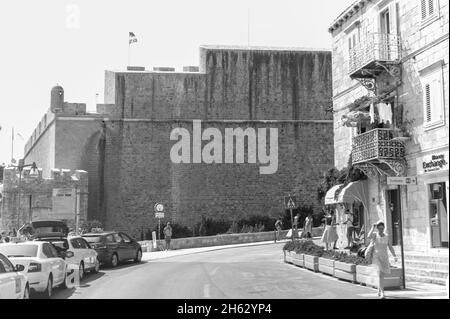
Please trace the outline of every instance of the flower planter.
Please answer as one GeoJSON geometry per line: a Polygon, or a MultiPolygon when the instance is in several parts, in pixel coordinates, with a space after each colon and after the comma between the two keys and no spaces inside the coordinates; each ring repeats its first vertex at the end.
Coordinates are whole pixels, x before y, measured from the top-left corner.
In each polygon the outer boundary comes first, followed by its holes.
{"type": "Polygon", "coordinates": [[[319,257],[305,254],[304,257],[304,267],[314,271],[314,272],[318,272],[319,270],[319,265],[318,261],[319,257]]]}
{"type": "Polygon", "coordinates": [[[332,259],[322,258],[318,258],[318,270],[323,273],[328,274],[332,276],[334,275],[334,267],[335,261],[332,259]]]}
{"type": "MultiPolygon", "coordinates": [[[[378,288],[378,278],[376,270],[373,266],[366,266],[356,265],[356,281],[367,286],[378,288]]],[[[387,289],[391,288],[392,289],[399,289],[402,285],[402,268],[397,268],[391,267],[391,274],[385,274],[384,281],[384,287],[387,289]]]]}
{"type": "Polygon", "coordinates": [[[293,263],[293,259],[292,252],[290,251],[284,251],[284,259],[285,263],[293,263]]]}
{"type": "Polygon", "coordinates": [[[293,264],[300,267],[304,267],[304,254],[302,254],[294,253],[293,256],[293,264]]]}
{"type": "Polygon", "coordinates": [[[353,283],[356,282],[356,265],[354,264],[347,263],[336,261],[335,260],[334,269],[334,276],[340,279],[350,281],[353,283]]]}

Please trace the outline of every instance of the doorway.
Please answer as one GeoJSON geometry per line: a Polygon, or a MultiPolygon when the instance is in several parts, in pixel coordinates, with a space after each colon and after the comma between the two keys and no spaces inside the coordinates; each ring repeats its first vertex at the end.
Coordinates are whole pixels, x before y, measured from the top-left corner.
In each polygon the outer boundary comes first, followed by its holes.
{"type": "Polygon", "coordinates": [[[400,238],[401,232],[400,228],[401,220],[400,221],[401,215],[401,206],[400,193],[398,189],[394,189],[390,190],[387,190],[387,207],[390,213],[390,221],[391,229],[392,245],[400,245],[400,238]]]}
{"type": "Polygon", "coordinates": [[[446,195],[445,196],[446,183],[436,183],[432,184],[429,184],[428,191],[429,189],[429,217],[430,221],[431,243],[432,248],[444,247],[448,248],[448,229],[447,225],[448,223],[446,195]]]}

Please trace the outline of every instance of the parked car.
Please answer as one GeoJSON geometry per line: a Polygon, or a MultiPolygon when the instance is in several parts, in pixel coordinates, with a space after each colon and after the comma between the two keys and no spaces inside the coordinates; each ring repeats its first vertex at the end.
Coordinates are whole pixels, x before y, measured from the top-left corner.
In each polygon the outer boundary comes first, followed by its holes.
{"type": "Polygon", "coordinates": [[[36,292],[42,293],[45,297],[50,298],[53,292],[53,288],[60,286],[66,287],[67,264],[64,258],[69,258],[73,257],[73,253],[69,251],[60,253],[55,249],[53,245],[47,242],[35,241],[24,241],[26,242],[2,244],[0,246],[0,253],[8,257],[11,262],[15,265],[21,265],[25,267],[24,271],[27,275],[30,289],[36,292]]]}
{"type": "Polygon", "coordinates": [[[121,232],[101,232],[97,233],[88,233],[81,235],[89,244],[93,248],[97,251],[99,260],[101,264],[107,264],[112,267],[116,267],[120,262],[128,260],[133,260],[136,262],[140,262],[142,258],[142,249],[139,243],[126,234],[121,232]]]}
{"type": "Polygon", "coordinates": [[[30,289],[27,276],[22,272],[26,269],[23,265],[18,265],[14,266],[13,264],[7,257],[0,253],[0,299],[28,299],[29,297],[30,289]]]}
{"type": "Polygon", "coordinates": [[[73,252],[73,257],[66,257],[66,262],[75,266],[78,267],[79,279],[81,281],[87,272],[97,273],[99,271],[100,263],[97,257],[98,253],[93,249],[85,239],[80,236],[70,236],[64,237],[63,235],[53,234],[40,234],[35,237],[35,240],[49,242],[54,246],[59,253],[68,251],[73,252]]]}

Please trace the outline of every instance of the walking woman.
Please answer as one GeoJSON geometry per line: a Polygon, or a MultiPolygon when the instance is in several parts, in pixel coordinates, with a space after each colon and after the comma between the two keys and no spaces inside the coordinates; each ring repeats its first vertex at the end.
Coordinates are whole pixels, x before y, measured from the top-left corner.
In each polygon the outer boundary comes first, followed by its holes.
{"type": "Polygon", "coordinates": [[[384,278],[385,274],[390,274],[391,272],[388,253],[388,247],[396,262],[397,258],[394,250],[391,244],[390,245],[388,234],[384,233],[385,227],[385,223],[381,220],[374,224],[368,235],[368,236],[371,241],[371,245],[373,245],[372,260],[372,265],[374,265],[377,271],[379,280],[378,285],[378,294],[381,298],[385,298],[384,289],[384,278]]]}
{"type": "Polygon", "coordinates": [[[329,244],[333,243],[333,249],[337,249],[336,245],[338,238],[336,227],[336,219],[335,214],[333,210],[330,211],[332,212],[327,212],[327,214],[325,217],[325,228],[324,232],[322,236],[322,242],[325,243],[326,250],[329,250],[329,244]]]}

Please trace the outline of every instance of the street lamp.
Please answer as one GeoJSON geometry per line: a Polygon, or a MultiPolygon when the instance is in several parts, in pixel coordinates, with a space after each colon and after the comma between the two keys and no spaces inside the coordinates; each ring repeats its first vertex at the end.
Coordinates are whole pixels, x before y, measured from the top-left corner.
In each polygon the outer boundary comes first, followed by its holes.
{"type": "MultiPolygon", "coordinates": [[[[32,177],[36,177],[39,175],[38,168],[35,162],[31,164],[26,164],[24,163],[24,159],[20,159],[18,164],[17,166],[13,165],[11,166],[18,168],[19,172],[18,196],[18,203],[17,224],[17,229],[19,229],[20,225],[20,208],[21,202],[20,204],[21,186],[22,172],[24,168],[29,167],[31,168],[29,176],[32,177]]],[[[30,218],[31,220],[31,215],[30,218]]]]}

